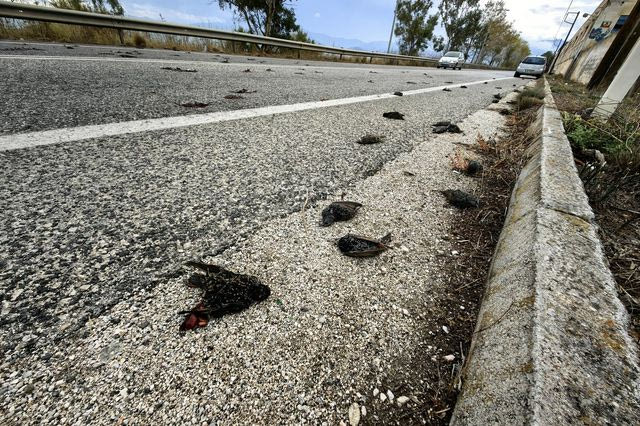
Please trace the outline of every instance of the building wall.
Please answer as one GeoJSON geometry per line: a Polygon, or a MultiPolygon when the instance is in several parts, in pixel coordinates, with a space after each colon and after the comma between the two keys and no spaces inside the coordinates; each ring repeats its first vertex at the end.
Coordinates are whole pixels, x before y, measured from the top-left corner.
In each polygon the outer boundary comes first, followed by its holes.
{"type": "Polygon", "coordinates": [[[576,81],[587,84],[602,59],[617,36],[623,23],[624,17],[629,15],[636,4],[638,0],[604,0],[566,46],[559,56],[554,72],[576,81]]]}

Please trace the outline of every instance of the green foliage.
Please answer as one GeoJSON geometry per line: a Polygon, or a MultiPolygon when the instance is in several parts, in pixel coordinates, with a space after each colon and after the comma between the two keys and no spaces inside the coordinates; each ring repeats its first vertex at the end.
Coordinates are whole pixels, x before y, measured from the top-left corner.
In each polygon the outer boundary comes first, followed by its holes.
{"type": "Polygon", "coordinates": [[[537,85],[533,87],[528,87],[523,90],[519,95],[517,99],[517,111],[523,111],[532,108],[537,107],[543,104],[543,100],[545,96],[544,90],[541,85],[537,85]]]}
{"type": "Polygon", "coordinates": [[[115,15],[119,16],[124,15],[124,9],[118,0],[92,0],[88,1],[84,0],[51,0],[51,6],[58,8],[97,13],[115,15]]]}
{"type": "Polygon", "coordinates": [[[581,149],[596,149],[606,154],[615,154],[625,150],[625,145],[600,127],[607,124],[603,123],[598,124],[585,121],[579,116],[571,114],[565,114],[564,119],[565,130],[572,145],[581,149]]]}
{"type": "Polygon", "coordinates": [[[285,0],[217,0],[221,9],[229,8],[233,10],[235,14],[243,19],[247,25],[250,33],[267,36],[290,39],[294,33],[298,32],[300,28],[296,21],[295,13],[292,7],[286,7],[285,0]]]}
{"type": "Polygon", "coordinates": [[[474,51],[474,63],[485,63],[494,66],[513,68],[525,57],[531,53],[528,44],[513,27],[512,23],[507,20],[507,11],[504,0],[494,0],[486,3],[483,9],[481,21],[478,25],[479,29],[474,35],[472,33],[466,44],[466,48],[474,51]]]}
{"type": "Polygon", "coordinates": [[[469,38],[476,34],[479,30],[479,24],[482,14],[479,0],[441,0],[439,7],[438,7],[442,24],[448,37],[448,41],[447,50],[463,50],[465,44],[469,38]]]}
{"type": "Polygon", "coordinates": [[[313,44],[315,44],[315,41],[309,37],[308,33],[300,29],[294,33],[292,33],[291,39],[295,41],[313,44]]]}
{"type": "Polygon", "coordinates": [[[433,4],[432,0],[399,0],[397,8],[397,24],[395,30],[395,35],[400,37],[400,41],[399,46],[401,54],[416,56],[427,47],[428,43],[433,37],[433,31],[438,22],[438,15],[433,15],[429,16],[428,13],[433,4]]]}

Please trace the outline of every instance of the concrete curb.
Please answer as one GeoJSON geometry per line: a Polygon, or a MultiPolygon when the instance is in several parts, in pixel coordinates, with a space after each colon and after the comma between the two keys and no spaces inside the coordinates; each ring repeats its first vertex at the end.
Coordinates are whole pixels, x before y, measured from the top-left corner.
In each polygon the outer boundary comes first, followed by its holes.
{"type": "Polygon", "coordinates": [[[591,208],[574,164],[571,149],[547,82],[545,104],[531,130],[539,136],[526,153],[528,160],[518,179],[511,198],[508,214],[493,259],[475,333],[463,376],[463,388],[452,417],[451,425],[525,424],[640,424],[640,371],[635,343],[629,336],[627,312],[617,296],[616,284],[606,262],[591,208]]]}

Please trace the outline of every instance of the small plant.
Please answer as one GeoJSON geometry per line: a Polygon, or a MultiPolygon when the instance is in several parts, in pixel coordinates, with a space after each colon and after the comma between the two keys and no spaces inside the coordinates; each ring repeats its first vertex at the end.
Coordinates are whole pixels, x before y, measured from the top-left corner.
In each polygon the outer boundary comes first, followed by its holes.
{"type": "Polygon", "coordinates": [[[522,111],[537,107],[543,104],[544,96],[545,98],[544,90],[540,84],[539,84],[534,87],[527,87],[518,95],[516,103],[517,111],[522,111]]]}
{"type": "Polygon", "coordinates": [[[455,153],[451,159],[451,165],[452,169],[461,172],[466,172],[469,165],[469,161],[465,158],[460,149],[457,149],[455,153]]]}

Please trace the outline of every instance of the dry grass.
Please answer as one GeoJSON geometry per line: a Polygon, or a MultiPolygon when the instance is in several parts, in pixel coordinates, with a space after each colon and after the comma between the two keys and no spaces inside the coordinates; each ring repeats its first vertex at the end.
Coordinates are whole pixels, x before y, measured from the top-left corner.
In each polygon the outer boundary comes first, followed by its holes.
{"type": "Polygon", "coordinates": [[[463,154],[461,149],[457,149],[455,153],[451,159],[451,166],[453,170],[461,172],[466,172],[468,168],[469,164],[469,160],[463,154]]]}

